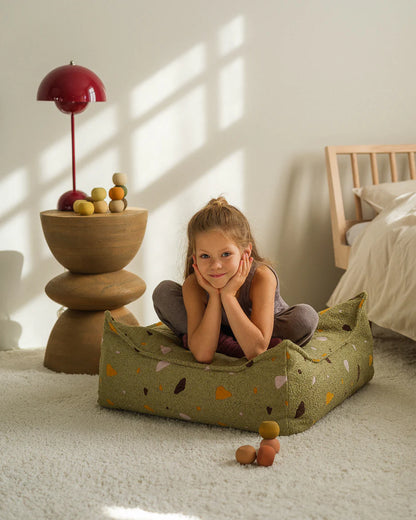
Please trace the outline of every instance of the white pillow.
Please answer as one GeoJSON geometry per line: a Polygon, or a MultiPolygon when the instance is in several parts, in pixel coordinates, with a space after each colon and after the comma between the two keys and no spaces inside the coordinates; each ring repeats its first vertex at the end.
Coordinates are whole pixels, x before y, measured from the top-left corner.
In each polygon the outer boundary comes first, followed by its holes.
{"type": "Polygon", "coordinates": [[[409,192],[416,192],[416,180],[409,180],[407,181],[384,183],[357,188],[353,188],[353,192],[372,207],[378,213],[388,206],[396,197],[409,192]]]}
{"type": "Polygon", "coordinates": [[[352,227],[347,230],[346,235],[346,240],[347,244],[351,246],[358,237],[369,224],[370,222],[366,221],[365,222],[361,222],[352,226],[352,227]]]}

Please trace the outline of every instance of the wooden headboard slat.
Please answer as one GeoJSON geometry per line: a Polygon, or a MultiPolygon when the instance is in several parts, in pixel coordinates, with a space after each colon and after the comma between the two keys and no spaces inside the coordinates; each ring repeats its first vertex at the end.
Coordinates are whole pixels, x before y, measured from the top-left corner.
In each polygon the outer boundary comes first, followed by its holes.
{"type": "Polygon", "coordinates": [[[408,153],[409,165],[411,179],[416,180],[416,174],[415,159],[413,151],[408,153]]]}
{"type": "Polygon", "coordinates": [[[371,152],[370,154],[371,168],[372,172],[372,176],[373,184],[379,184],[379,178],[377,162],[376,155],[374,152],[371,152]]]}
{"type": "Polygon", "coordinates": [[[389,152],[389,157],[391,172],[391,176],[392,182],[396,182],[398,181],[397,172],[396,156],[395,152],[391,152],[390,154],[389,152]]]}
{"type": "Polygon", "coordinates": [[[408,154],[408,167],[407,178],[416,179],[416,169],[415,160],[416,144],[412,145],[368,145],[346,146],[327,146],[325,149],[329,191],[332,233],[335,259],[335,265],[343,269],[347,269],[350,249],[346,242],[346,232],[353,225],[363,220],[362,202],[360,198],[354,193],[356,220],[346,219],[341,179],[347,174],[352,175],[353,187],[361,187],[361,181],[357,155],[368,155],[370,160],[372,184],[380,184],[377,160],[378,155],[389,155],[391,181],[399,183],[399,175],[396,158],[398,154],[408,154]],[[346,155],[350,157],[352,171],[340,171],[338,160],[338,155],[346,155]]]}

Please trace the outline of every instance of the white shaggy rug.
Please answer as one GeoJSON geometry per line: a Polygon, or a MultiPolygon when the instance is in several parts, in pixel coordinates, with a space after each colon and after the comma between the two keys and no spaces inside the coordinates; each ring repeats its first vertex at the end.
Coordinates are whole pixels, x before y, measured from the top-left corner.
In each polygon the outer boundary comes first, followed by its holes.
{"type": "Polygon", "coordinates": [[[242,444],[259,445],[259,435],[101,408],[96,404],[98,376],[56,374],[43,367],[43,350],[0,351],[0,520],[150,519],[161,520],[212,519],[338,519],[410,519],[416,517],[416,344],[398,336],[388,337],[380,330],[374,353],[375,376],[372,382],[304,433],[281,438],[281,450],[272,467],[240,466],[234,459],[235,450],[242,444]]]}

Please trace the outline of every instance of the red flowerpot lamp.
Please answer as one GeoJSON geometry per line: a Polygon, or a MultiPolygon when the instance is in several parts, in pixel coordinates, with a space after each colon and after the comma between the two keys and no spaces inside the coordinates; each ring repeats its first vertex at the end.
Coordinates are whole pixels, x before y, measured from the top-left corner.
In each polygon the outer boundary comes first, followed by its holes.
{"type": "Polygon", "coordinates": [[[105,88],[102,82],[95,73],[84,67],[76,65],[71,61],[70,64],[56,68],[46,75],[39,86],[37,94],[37,100],[46,101],[54,101],[59,110],[63,112],[71,115],[72,160],[72,177],[73,189],[63,194],[58,201],[58,210],[72,211],[73,202],[78,199],[83,199],[87,196],[84,192],[76,190],[75,160],[75,144],[74,121],[74,114],[79,113],[85,110],[89,102],[102,101],[106,101],[106,97],[105,88]]]}

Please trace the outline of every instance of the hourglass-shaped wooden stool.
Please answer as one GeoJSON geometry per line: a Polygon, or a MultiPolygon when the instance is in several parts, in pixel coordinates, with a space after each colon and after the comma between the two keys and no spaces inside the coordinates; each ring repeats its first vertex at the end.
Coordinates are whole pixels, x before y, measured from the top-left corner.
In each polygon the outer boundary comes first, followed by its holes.
{"type": "Polygon", "coordinates": [[[130,325],[139,325],[131,312],[123,306],[139,298],[144,292],[146,287],[145,282],[138,276],[123,269],[137,254],[144,236],[147,220],[147,210],[139,208],[130,208],[121,213],[94,214],[90,216],[82,216],[72,212],[52,210],[41,213],[41,222],[45,238],[52,253],[58,262],[65,267],[68,271],[52,279],[44,288],[49,298],[68,308],[58,319],[50,334],[45,354],[44,363],[46,367],[58,372],[97,374],[98,372],[104,321],[104,311],[108,309],[117,320],[130,325]]]}

